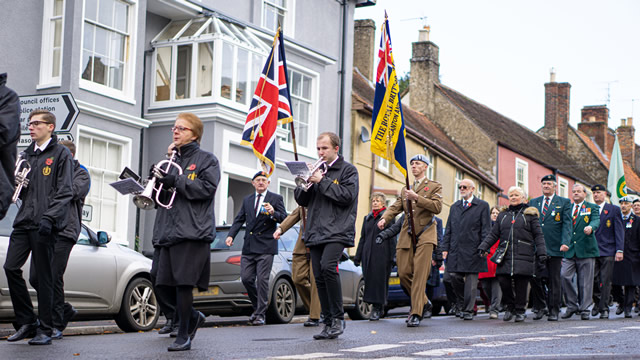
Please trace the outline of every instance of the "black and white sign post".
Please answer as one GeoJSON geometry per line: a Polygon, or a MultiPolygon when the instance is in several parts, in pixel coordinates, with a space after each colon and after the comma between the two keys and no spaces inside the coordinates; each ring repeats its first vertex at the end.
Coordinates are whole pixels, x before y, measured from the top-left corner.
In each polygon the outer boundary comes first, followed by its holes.
{"type": "Polygon", "coordinates": [[[21,136],[18,145],[20,147],[27,147],[31,142],[28,127],[28,116],[33,110],[40,109],[44,109],[53,113],[56,118],[56,128],[54,131],[60,140],[74,140],[70,132],[78,116],[79,112],[77,105],[71,93],[58,93],[56,94],[48,94],[24,96],[20,96],[21,112],[20,116],[21,136]]]}

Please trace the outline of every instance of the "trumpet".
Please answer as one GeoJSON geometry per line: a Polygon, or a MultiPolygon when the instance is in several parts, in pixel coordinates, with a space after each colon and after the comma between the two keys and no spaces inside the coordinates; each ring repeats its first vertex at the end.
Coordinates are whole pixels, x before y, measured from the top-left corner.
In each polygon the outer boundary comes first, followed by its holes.
{"type": "MultiPolygon", "coordinates": [[[[149,210],[154,208],[156,204],[166,209],[171,209],[176,193],[174,188],[168,190],[172,192],[170,200],[166,205],[160,201],[160,194],[164,185],[162,183],[156,187],[157,179],[154,175],[148,181],[143,192],[134,196],[133,201],[137,207],[143,210],[149,210]],[[153,194],[155,191],[155,202],[153,194]]],[[[178,152],[174,150],[167,160],[163,160],[157,163],[155,167],[166,173],[168,173],[171,167],[176,167],[179,175],[183,175],[183,169],[175,161],[178,152]],[[166,165],[164,169],[161,166],[166,165]]]]}
{"type": "Polygon", "coordinates": [[[15,169],[14,174],[16,187],[14,193],[12,197],[12,203],[16,203],[20,193],[22,189],[27,187],[29,182],[27,176],[31,170],[31,166],[29,162],[25,158],[25,153],[21,152],[15,163],[15,169]]]}
{"type": "Polygon", "coordinates": [[[321,171],[322,175],[323,175],[327,172],[328,168],[326,161],[322,159],[318,159],[312,166],[308,176],[302,176],[300,175],[295,178],[296,185],[306,192],[314,184],[309,182],[309,178],[317,171],[321,171]]]}

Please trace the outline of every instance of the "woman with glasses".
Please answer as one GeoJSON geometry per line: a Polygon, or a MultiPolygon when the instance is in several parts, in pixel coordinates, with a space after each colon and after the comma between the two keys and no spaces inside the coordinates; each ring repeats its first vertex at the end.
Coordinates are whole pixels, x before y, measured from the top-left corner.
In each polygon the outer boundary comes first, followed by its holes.
{"type": "Polygon", "coordinates": [[[167,169],[163,166],[153,168],[152,173],[163,186],[160,199],[163,204],[169,203],[173,190],[176,194],[170,209],[158,206],[153,233],[153,244],[155,249],[153,269],[156,286],[171,291],[175,291],[176,299],[175,314],[179,320],[178,330],[176,340],[168,347],[168,351],[178,351],[189,350],[197,329],[204,324],[205,316],[193,308],[193,287],[197,287],[201,292],[208,289],[210,271],[210,252],[209,247],[215,236],[214,201],[215,194],[220,177],[220,170],[217,158],[211,153],[200,149],[200,142],[203,132],[203,122],[193,113],[180,113],[171,129],[173,142],[168,146],[169,153],[177,152],[175,162],[183,169],[182,175],[175,166],[167,169]]]}

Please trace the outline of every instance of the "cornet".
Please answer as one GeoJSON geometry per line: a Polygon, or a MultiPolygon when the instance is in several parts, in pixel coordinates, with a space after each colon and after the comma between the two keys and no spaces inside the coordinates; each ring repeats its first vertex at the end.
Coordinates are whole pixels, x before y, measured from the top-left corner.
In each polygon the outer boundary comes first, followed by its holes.
{"type": "Polygon", "coordinates": [[[295,181],[296,185],[306,192],[314,184],[309,182],[309,178],[317,171],[321,171],[323,176],[327,171],[328,167],[325,160],[319,158],[313,165],[310,171],[308,176],[296,176],[295,181]]]}
{"type": "MultiPolygon", "coordinates": [[[[176,194],[175,189],[169,189],[172,193],[171,197],[168,204],[163,204],[160,200],[160,194],[163,187],[161,183],[156,189],[157,178],[153,175],[148,181],[146,186],[143,192],[134,196],[133,201],[137,207],[143,210],[149,210],[154,208],[156,204],[164,208],[169,209],[171,208],[176,194]],[[153,195],[155,191],[155,202],[153,195]]],[[[180,165],[179,165],[173,161],[176,159],[177,151],[174,150],[167,160],[163,160],[157,163],[155,167],[167,174],[172,166],[176,167],[179,175],[183,174],[183,170],[180,165]],[[162,168],[160,167],[166,164],[166,168],[162,168]]]]}
{"type": "Polygon", "coordinates": [[[22,152],[17,159],[15,165],[15,169],[14,174],[16,187],[12,199],[12,203],[16,203],[20,193],[22,189],[27,187],[29,182],[27,176],[31,170],[31,166],[29,162],[25,158],[25,154],[26,153],[22,152]]]}

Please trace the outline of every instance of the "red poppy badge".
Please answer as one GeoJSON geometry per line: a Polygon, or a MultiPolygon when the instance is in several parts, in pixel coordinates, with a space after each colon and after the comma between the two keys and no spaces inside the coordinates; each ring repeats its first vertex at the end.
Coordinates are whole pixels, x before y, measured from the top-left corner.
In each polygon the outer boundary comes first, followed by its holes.
{"type": "Polygon", "coordinates": [[[45,162],[46,165],[48,166],[52,165],[53,161],[53,157],[49,157],[51,158],[47,158],[45,162]]]}
{"type": "Polygon", "coordinates": [[[196,164],[194,163],[195,164],[191,164],[188,168],[187,170],[192,171],[196,169],[196,164]]]}
{"type": "Polygon", "coordinates": [[[604,210],[602,211],[606,214],[608,214],[608,210],[604,210]]]}

